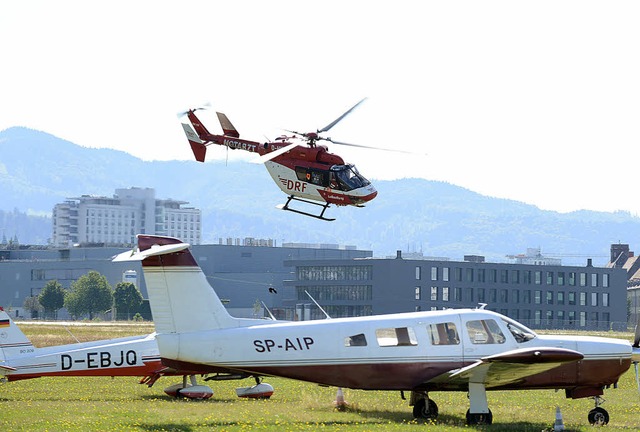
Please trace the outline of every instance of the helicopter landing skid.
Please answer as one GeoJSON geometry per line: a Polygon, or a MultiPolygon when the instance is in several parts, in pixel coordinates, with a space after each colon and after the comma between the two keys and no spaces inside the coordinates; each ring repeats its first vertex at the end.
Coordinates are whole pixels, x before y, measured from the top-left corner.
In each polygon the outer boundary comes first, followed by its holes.
{"type": "Polygon", "coordinates": [[[283,205],[278,205],[277,207],[283,210],[289,211],[300,214],[327,221],[334,221],[336,218],[328,218],[324,217],[324,213],[330,205],[329,203],[321,204],[316,202],[303,199],[292,196],[289,196],[286,203],[283,205]],[[298,201],[322,207],[322,210],[319,215],[288,207],[292,200],[298,201]]]}

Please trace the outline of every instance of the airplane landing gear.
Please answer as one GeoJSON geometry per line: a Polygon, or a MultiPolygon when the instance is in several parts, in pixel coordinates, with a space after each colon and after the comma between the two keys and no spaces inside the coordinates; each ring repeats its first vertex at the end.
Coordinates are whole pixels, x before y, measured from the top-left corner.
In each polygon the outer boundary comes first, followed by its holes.
{"type": "Polygon", "coordinates": [[[438,415],[438,407],[435,401],[434,401],[428,397],[428,393],[424,392],[412,392],[411,395],[410,405],[413,405],[413,414],[414,418],[429,419],[436,419],[438,415]]]}
{"type": "Polygon", "coordinates": [[[605,409],[599,406],[604,402],[604,399],[599,396],[594,397],[596,407],[588,413],[588,420],[591,425],[606,425],[609,421],[609,414],[605,409]]]}

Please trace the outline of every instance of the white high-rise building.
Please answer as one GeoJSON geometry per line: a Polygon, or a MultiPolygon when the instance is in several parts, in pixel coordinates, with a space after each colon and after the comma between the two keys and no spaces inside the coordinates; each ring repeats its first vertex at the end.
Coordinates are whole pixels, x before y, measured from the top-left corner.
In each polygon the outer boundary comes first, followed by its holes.
{"type": "Polygon", "coordinates": [[[156,199],[154,188],[130,188],[128,189],[116,189],[113,197],[83,195],[77,198],[70,198],[54,207],[53,212],[53,245],[59,247],[67,247],[78,244],[100,243],[110,245],[127,245],[136,243],[136,234],[149,234],[173,236],[191,244],[201,244],[201,211],[195,208],[181,207],[188,202],[169,199],[156,199]]]}

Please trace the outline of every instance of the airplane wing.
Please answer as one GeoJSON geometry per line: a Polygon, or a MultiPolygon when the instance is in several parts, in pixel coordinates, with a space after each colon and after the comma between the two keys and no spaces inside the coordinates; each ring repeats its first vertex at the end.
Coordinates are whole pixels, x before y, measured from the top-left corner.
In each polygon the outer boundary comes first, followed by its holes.
{"type": "Polygon", "coordinates": [[[584,356],[579,352],[567,349],[550,347],[536,347],[514,350],[486,357],[466,367],[450,371],[435,378],[431,382],[454,386],[463,386],[469,383],[482,383],[487,388],[498,387],[522,380],[530,376],[545,372],[566,363],[582,360],[584,356]]]}

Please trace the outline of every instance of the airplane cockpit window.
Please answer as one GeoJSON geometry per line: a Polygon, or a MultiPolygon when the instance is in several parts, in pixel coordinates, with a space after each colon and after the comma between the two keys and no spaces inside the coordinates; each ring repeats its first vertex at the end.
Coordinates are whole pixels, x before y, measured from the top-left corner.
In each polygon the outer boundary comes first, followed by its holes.
{"type": "Polygon", "coordinates": [[[360,333],[360,334],[353,335],[345,338],[345,346],[367,346],[367,343],[366,338],[364,334],[360,333]]]}
{"type": "Polygon", "coordinates": [[[535,332],[520,324],[514,321],[506,319],[502,319],[510,333],[515,337],[516,342],[521,343],[527,342],[535,338],[536,336],[535,332]]]}
{"type": "Polygon", "coordinates": [[[500,344],[505,343],[506,339],[495,320],[491,319],[486,320],[471,320],[466,323],[467,331],[472,344],[500,344]]]}
{"type": "Polygon", "coordinates": [[[458,332],[455,324],[450,322],[445,323],[429,324],[428,330],[430,337],[432,345],[458,345],[460,342],[458,332]]]}
{"type": "Polygon", "coordinates": [[[382,328],[376,330],[376,335],[377,341],[380,347],[399,346],[417,346],[417,340],[413,328],[407,327],[401,327],[399,328],[382,328]]]}
{"type": "Polygon", "coordinates": [[[333,178],[337,181],[337,185],[340,190],[348,191],[366,186],[371,183],[359,173],[355,166],[351,164],[345,165],[333,165],[330,170],[333,178]]]}

